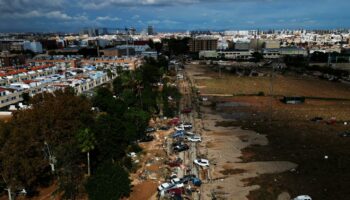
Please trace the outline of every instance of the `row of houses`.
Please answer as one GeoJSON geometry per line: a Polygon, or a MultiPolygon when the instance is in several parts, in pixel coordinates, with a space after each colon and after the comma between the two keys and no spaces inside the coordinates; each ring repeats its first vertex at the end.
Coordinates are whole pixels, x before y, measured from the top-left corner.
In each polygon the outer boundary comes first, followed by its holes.
{"type": "MultiPolygon", "coordinates": [[[[208,59],[223,58],[233,60],[248,60],[253,58],[254,50],[248,50],[244,51],[238,50],[228,50],[224,51],[222,50],[216,51],[200,51],[199,54],[199,58],[204,59],[208,59]]],[[[288,48],[264,49],[261,52],[261,53],[265,59],[276,59],[287,56],[303,56],[307,57],[308,53],[305,49],[296,47],[290,47],[288,48]]]]}
{"type": "Polygon", "coordinates": [[[64,58],[58,59],[40,58],[29,60],[26,62],[30,65],[34,66],[53,65],[58,67],[67,68],[78,68],[82,66],[87,66],[89,65],[104,68],[118,67],[119,66],[126,70],[134,70],[139,67],[142,63],[142,59],[135,57],[128,57],[130,58],[122,57],[100,57],[98,58],[83,59],[77,58],[64,58]]]}
{"type": "Polygon", "coordinates": [[[36,78],[41,77],[52,75],[58,73],[58,67],[51,65],[47,65],[43,66],[36,66],[13,70],[4,71],[0,72],[0,86],[3,86],[14,83],[27,81],[32,80],[36,78]]]}
{"type": "Polygon", "coordinates": [[[37,74],[34,76],[30,76],[34,71],[36,74],[38,67],[33,67],[33,71],[28,68],[25,73],[24,69],[22,71],[15,75],[24,74],[24,76],[12,77],[12,79],[8,79],[8,73],[4,80],[7,82],[0,87],[0,109],[5,109],[11,105],[15,105],[23,101],[23,95],[27,94],[31,97],[42,92],[51,92],[69,87],[73,88],[77,94],[81,94],[101,85],[110,81],[114,79],[117,75],[115,71],[109,74],[107,72],[98,70],[94,67],[88,66],[80,68],[69,68],[64,70],[55,66],[50,67],[41,67],[44,69],[52,69],[51,73],[37,74]],[[27,77],[25,80],[20,77],[27,77]],[[10,80],[15,82],[8,81],[10,80]]]}

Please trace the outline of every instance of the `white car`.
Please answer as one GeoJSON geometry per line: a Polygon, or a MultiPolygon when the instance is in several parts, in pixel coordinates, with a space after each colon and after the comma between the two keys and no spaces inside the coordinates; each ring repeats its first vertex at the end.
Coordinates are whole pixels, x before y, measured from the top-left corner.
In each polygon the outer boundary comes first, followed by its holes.
{"type": "Polygon", "coordinates": [[[183,75],[179,74],[177,75],[177,79],[183,79],[185,77],[183,75]]]}
{"type": "Polygon", "coordinates": [[[186,131],[185,134],[185,135],[190,136],[194,136],[196,134],[193,132],[186,131]]]}
{"type": "Polygon", "coordinates": [[[209,161],[206,159],[197,159],[193,161],[195,164],[203,167],[209,167],[209,161]]]}
{"type": "Polygon", "coordinates": [[[306,195],[302,195],[298,196],[292,200],[312,200],[312,198],[310,196],[306,195]]]}
{"type": "Polygon", "coordinates": [[[159,190],[157,191],[162,191],[169,188],[173,186],[173,184],[171,183],[165,183],[161,184],[160,187],[159,185],[157,189],[159,190]]]}
{"type": "Polygon", "coordinates": [[[175,129],[177,131],[184,131],[184,126],[182,125],[178,125],[180,126],[176,126],[175,129]]]}
{"type": "Polygon", "coordinates": [[[171,180],[171,184],[174,186],[170,188],[179,188],[184,187],[184,184],[182,183],[180,178],[175,178],[171,180]]]}
{"type": "Polygon", "coordinates": [[[192,124],[190,123],[183,123],[182,126],[187,129],[192,129],[192,124]]]}
{"type": "Polygon", "coordinates": [[[170,182],[173,184],[181,183],[179,182],[181,181],[180,178],[173,178],[173,180],[172,178],[170,182]]]}
{"type": "Polygon", "coordinates": [[[197,135],[193,135],[195,136],[191,136],[187,138],[188,141],[193,142],[201,142],[201,137],[197,135]]]}

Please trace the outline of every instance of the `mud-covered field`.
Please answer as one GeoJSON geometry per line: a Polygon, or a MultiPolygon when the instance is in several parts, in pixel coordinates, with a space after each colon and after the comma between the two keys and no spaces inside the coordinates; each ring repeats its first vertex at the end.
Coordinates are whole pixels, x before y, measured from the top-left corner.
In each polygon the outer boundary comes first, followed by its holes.
{"type": "Polygon", "coordinates": [[[217,126],[228,127],[240,126],[244,129],[248,129],[267,136],[269,145],[253,145],[242,150],[242,162],[271,161],[289,161],[298,164],[297,168],[283,173],[267,174],[245,180],[246,185],[260,185],[260,189],[250,192],[249,199],[276,199],[279,194],[286,191],[292,197],[303,194],[308,194],[314,199],[330,200],[339,199],[350,199],[350,137],[339,137],[339,133],[350,129],[344,122],[350,122],[350,94],[350,87],[344,84],[331,82],[311,77],[298,76],[293,74],[286,75],[276,74],[273,83],[274,98],[269,96],[271,81],[269,77],[240,77],[230,74],[223,75],[220,79],[218,74],[203,66],[190,67],[187,70],[197,73],[195,82],[202,94],[211,94],[209,100],[211,108],[222,116],[226,120],[217,122],[217,126]],[[296,105],[286,105],[280,101],[281,96],[309,96],[304,104],[296,105]],[[315,117],[320,117],[324,119],[316,122],[310,120],[315,117]],[[219,97],[223,94],[231,94],[233,97],[219,97]],[[265,96],[253,95],[263,91],[265,96]]]}

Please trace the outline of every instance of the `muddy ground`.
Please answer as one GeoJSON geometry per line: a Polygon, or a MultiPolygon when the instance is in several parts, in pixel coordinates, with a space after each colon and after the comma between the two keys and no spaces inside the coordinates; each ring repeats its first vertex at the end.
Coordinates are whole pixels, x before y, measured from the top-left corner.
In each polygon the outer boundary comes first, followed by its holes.
{"type": "MultiPolygon", "coordinates": [[[[350,121],[350,105],[348,93],[349,89],[344,85],[306,77],[295,85],[295,76],[284,78],[281,74],[279,78],[283,83],[283,87],[279,87],[279,95],[289,94],[300,95],[306,95],[316,97],[306,100],[305,104],[297,105],[286,105],[279,101],[280,96],[260,96],[252,95],[254,87],[249,86],[248,90],[240,89],[239,96],[232,95],[232,84],[226,84],[227,88],[215,90],[214,86],[226,87],[216,73],[209,70],[205,67],[197,66],[190,66],[187,70],[192,73],[200,91],[216,93],[210,95],[209,101],[204,103],[203,112],[221,116],[222,120],[217,117],[210,117],[216,121],[216,130],[225,129],[237,133],[237,127],[241,127],[243,131],[251,131],[257,135],[266,137],[268,144],[252,144],[252,137],[244,134],[233,134],[236,136],[226,137],[227,141],[239,139],[242,144],[249,143],[239,151],[241,164],[226,163],[226,169],[217,170],[224,176],[232,176],[241,181],[248,191],[249,200],[275,199],[284,191],[292,197],[306,193],[315,199],[329,200],[340,199],[350,199],[350,168],[350,138],[339,137],[337,134],[350,128],[343,123],[350,121]],[[262,169],[270,168],[270,166],[260,167],[261,172],[254,177],[244,177],[251,168],[246,168],[252,163],[267,162],[274,162],[289,161],[298,165],[294,168],[266,173],[262,169]],[[321,117],[325,119],[316,123],[309,120],[315,117],[321,117]],[[206,84],[206,80],[210,81],[210,84],[206,84]],[[290,91],[287,84],[291,84],[290,91]],[[329,124],[331,118],[335,119],[329,124]],[[232,164],[233,168],[227,168],[232,164]],[[317,85],[322,86],[321,90],[317,85]],[[231,94],[226,94],[227,90],[231,94]]],[[[208,150],[218,148],[217,143],[211,142],[207,145],[208,150]]],[[[267,88],[261,88],[259,84],[259,78],[254,78],[255,84],[259,86],[257,90],[270,90],[267,88]]],[[[216,186],[225,194],[225,183],[223,182],[216,186]]],[[[238,198],[229,197],[225,199],[244,199],[238,196],[238,198]]],[[[235,185],[230,185],[231,189],[235,190],[235,185]]],[[[229,79],[236,79],[231,74],[229,79]]],[[[243,193],[248,192],[241,187],[243,193]]],[[[262,77],[263,82],[266,82],[266,78],[262,77]]],[[[227,153],[221,149],[221,154],[227,153]]]]}

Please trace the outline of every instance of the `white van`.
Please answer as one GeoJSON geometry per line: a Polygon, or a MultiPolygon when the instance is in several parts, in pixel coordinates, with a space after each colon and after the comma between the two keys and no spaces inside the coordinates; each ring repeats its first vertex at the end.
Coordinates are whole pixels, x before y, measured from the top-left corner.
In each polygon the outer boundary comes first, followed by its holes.
{"type": "Polygon", "coordinates": [[[312,198],[310,196],[306,195],[302,195],[298,196],[292,200],[312,200],[312,198]]]}

